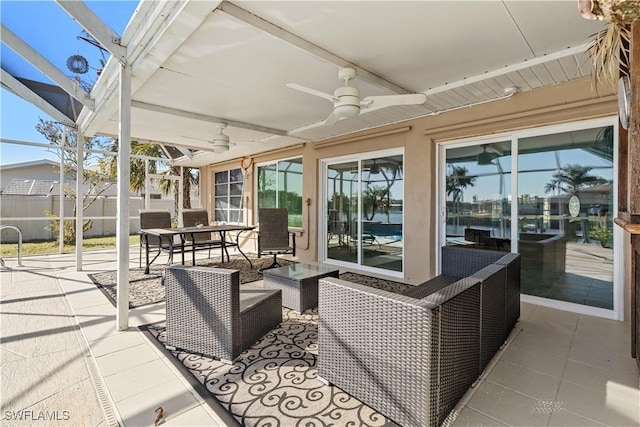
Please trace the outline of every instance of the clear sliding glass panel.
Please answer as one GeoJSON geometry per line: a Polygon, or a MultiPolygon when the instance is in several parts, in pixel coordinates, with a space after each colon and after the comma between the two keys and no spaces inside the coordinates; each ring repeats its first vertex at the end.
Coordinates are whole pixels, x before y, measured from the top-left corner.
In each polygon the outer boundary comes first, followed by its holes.
{"type": "Polygon", "coordinates": [[[403,242],[403,199],[404,195],[403,168],[403,155],[396,155],[363,160],[361,164],[362,190],[362,205],[360,223],[351,227],[354,232],[358,231],[362,264],[368,266],[395,271],[402,271],[403,242]]]}
{"type": "Polygon", "coordinates": [[[446,203],[446,245],[457,245],[509,252],[511,248],[511,141],[498,142],[450,149],[446,149],[446,177],[445,181],[446,203]]]}
{"type": "MultiPolygon", "coordinates": [[[[284,160],[269,164],[258,165],[257,170],[257,208],[286,208],[288,215],[288,227],[302,227],[302,204],[303,168],[302,157],[284,160]]],[[[256,219],[259,221],[259,212],[256,219]]]]}
{"type": "Polygon", "coordinates": [[[547,298],[608,309],[613,309],[613,150],[613,126],[519,139],[518,145],[518,211],[519,249],[522,259],[522,293],[547,298]]]}
{"type": "Polygon", "coordinates": [[[258,175],[257,183],[258,189],[257,195],[258,199],[258,208],[277,208],[277,177],[276,164],[268,164],[270,165],[261,166],[257,167],[258,175]]]}
{"type": "Polygon", "coordinates": [[[358,162],[346,162],[327,166],[327,202],[326,200],[328,222],[327,227],[327,245],[326,250],[327,258],[342,261],[358,263],[357,241],[352,239],[352,235],[357,235],[357,231],[353,231],[353,227],[358,225],[355,220],[357,216],[359,179],[358,172],[358,162]]]}
{"type": "Polygon", "coordinates": [[[278,162],[278,208],[287,208],[288,212],[288,225],[291,227],[302,227],[302,187],[303,183],[302,172],[302,158],[287,160],[278,162]]]}

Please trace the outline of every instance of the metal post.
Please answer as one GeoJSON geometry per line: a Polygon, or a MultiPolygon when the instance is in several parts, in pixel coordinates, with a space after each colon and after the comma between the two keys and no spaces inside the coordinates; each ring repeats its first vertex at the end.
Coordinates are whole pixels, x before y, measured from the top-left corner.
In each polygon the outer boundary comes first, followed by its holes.
{"type": "Polygon", "coordinates": [[[144,205],[146,210],[151,209],[151,197],[150,193],[151,185],[149,174],[149,159],[145,159],[145,198],[144,205]]]}
{"type": "Polygon", "coordinates": [[[117,161],[118,176],[117,185],[117,225],[116,229],[117,245],[117,310],[116,321],[118,330],[128,330],[129,302],[129,268],[130,196],[129,191],[130,187],[131,115],[131,68],[129,64],[121,65],[120,75],[119,136],[119,145],[117,161]]]}
{"type": "Polygon", "coordinates": [[[77,170],[76,179],[76,258],[76,271],[82,271],[83,231],[83,170],[84,166],[83,161],[84,151],[84,135],[81,129],[77,129],[76,144],[77,157],[76,166],[77,170]]]}
{"type": "Polygon", "coordinates": [[[64,250],[64,201],[65,203],[64,194],[64,187],[65,165],[65,158],[66,134],[67,128],[63,126],[63,130],[62,134],[60,151],[59,176],[59,226],[59,253],[62,254],[64,250]]]}
{"type": "Polygon", "coordinates": [[[178,211],[177,213],[179,226],[182,226],[182,212],[184,204],[184,199],[185,195],[183,193],[184,167],[180,166],[180,175],[178,181],[178,211]]]}

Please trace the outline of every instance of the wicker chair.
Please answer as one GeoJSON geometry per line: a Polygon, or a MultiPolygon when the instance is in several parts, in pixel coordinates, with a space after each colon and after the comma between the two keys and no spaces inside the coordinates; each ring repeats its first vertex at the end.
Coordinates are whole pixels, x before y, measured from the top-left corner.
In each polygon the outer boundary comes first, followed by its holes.
{"type": "MultiPolygon", "coordinates": [[[[223,246],[222,238],[214,238],[212,233],[196,233],[192,235],[187,234],[185,245],[191,245],[194,250],[209,250],[209,257],[211,257],[211,249],[220,248],[225,251],[221,254],[223,261],[225,252],[226,254],[229,261],[229,255],[226,246],[223,246]]],[[[207,209],[184,209],[182,213],[183,223],[183,227],[196,227],[199,225],[209,225],[209,219],[207,209]]]]}
{"type": "Polygon", "coordinates": [[[477,229],[469,228],[464,229],[464,239],[467,241],[474,242],[474,248],[483,248],[485,245],[485,240],[490,237],[490,230],[477,229]]]}
{"type": "MultiPolygon", "coordinates": [[[[172,228],[171,215],[169,211],[163,210],[139,210],[140,220],[140,229],[166,228],[172,228]]],[[[157,253],[154,257],[148,264],[149,265],[157,259],[163,249],[165,251],[169,250],[170,237],[164,237],[161,238],[144,234],[140,234],[139,266],[142,267],[142,251],[144,246],[147,251],[157,249],[157,253]]],[[[173,236],[173,247],[175,252],[184,250],[184,245],[178,236],[173,236]]],[[[184,261],[184,252],[183,254],[183,263],[184,261]]]]}
{"type": "Polygon", "coordinates": [[[509,278],[519,277],[519,255],[484,250],[446,247],[442,251],[442,274],[400,295],[334,278],[320,278],[317,371],[320,378],[338,387],[403,426],[440,426],[460,399],[479,377],[491,358],[504,342],[509,332],[506,328],[513,316],[509,278]]]}
{"type": "Polygon", "coordinates": [[[259,271],[282,266],[277,262],[277,255],[284,254],[292,254],[294,257],[296,252],[295,243],[295,235],[288,230],[288,213],[286,208],[261,208],[259,211],[259,219],[260,223],[258,237],[258,258],[262,255],[273,255],[273,260],[272,264],[264,268],[259,271]]]}
{"type": "Polygon", "coordinates": [[[172,266],[167,268],[166,282],[166,315],[167,347],[205,355],[217,358],[226,363],[231,363],[245,350],[282,322],[282,299],[280,290],[255,289],[249,290],[240,290],[239,281],[239,271],[204,267],[172,266]]]}

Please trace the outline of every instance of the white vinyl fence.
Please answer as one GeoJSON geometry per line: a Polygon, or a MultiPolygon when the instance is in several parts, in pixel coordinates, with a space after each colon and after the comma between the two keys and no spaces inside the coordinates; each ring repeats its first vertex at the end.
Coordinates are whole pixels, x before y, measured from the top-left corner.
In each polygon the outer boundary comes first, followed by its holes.
{"type": "MultiPolygon", "coordinates": [[[[0,195],[0,225],[10,225],[18,227],[22,232],[24,242],[43,240],[54,240],[58,239],[58,233],[49,229],[53,221],[45,215],[46,210],[59,217],[59,196],[0,195]]],[[[91,219],[94,226],[88,231],[84,233],[84,237],[110,236],[116,234],[116,207],[117,199],[113,197],[99,197],[89,208],[84,211],[84,220],[91,219]]],[[[139,209],[144,208],[144,199],[140,197],[130,197],[130,226],[132,235],[139,230],[139,209]]],[[[151,209],[164,209],[174,212],[174,201],[170,199],[151,199],[151,209]]],[[[16,243],[18,238],[14,230],[1,230],[0,235],[0,241],[7,243],[16,243]]],[[[66,197],[64,211],[66,220],[73,219],[74,200],[66,197]]]]}

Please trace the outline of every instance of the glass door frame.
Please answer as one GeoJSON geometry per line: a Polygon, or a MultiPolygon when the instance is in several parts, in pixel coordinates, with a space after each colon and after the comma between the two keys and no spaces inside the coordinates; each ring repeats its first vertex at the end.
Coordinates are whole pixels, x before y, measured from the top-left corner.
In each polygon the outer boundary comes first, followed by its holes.
{"type": "MultiPolygon", "coordinates": [[[[522,130],[456,140],[437,142],[436,157],[436,193],[437,206],[436,211],[437,222],[435,243],[436,265],[436,273],[440,274],[440,248],[446,244],[446,153],[449,149],[486,144],[511,140],[511,224],[518,224],[518,202],[517,204],[519,170],[518,165],[518,139],[613,125],[614,130],[613,147],[613,160],[614,164],[613,183],[613,218],[617,218],[618,196],[617,190],[618,186],[617,170],[619,166],[618,151],[618,120],[617,116],[603,118],[578,121],[563,124],[546,126],[522,130]]],[[[625,269],[622,261],[625,257],[624,234],[620,227],[614,226],[614,249],[613,304],[613,310],[594,307],[529,295],[521,294],[521,301],[537,305],[583,314],[617,320],[623,320],[624,314],[624,297],[625,269]]],[[[518,227],[511,227],[511,252],[518,253],[518,227]]]]}
{"type": "MultiPolygon", "coordinates": [[[[318,258],[319,262],[356,269],[368,272],[380,274],[391,277],[403,278],[405,269],[405,257],[402,258],[402,272],[368,266],[363,264],[361,247],[363,239],[357,238],[357,262],[355,263],[328,258],[327,243],[329,234],[328,225],[329,220],[327,203],[328,179],[327,171],[330,165],[342,163],[353,162],[358,164],[359,176],[357,186],[358,190],[357,231],[359,237],[362,232],[362,225],[361,221],[362,215],[362,162],[369,159],[379,157],[399,155],[403,155],[403,168],[405,161],[405,151],[403,147],[389,149],[363,152],[342,156],[320,159],[318,171],[319,186],[318,221],[318,258]]],[[[403,208],[402,217],[403,228],[405,221],[405,213],[403,208]]],[[[404,237],[403,235],[402,249],[404,253],[404,237]]],[[[404,188],[403,190],[403,202],[404,200],[404,188]]]]}

